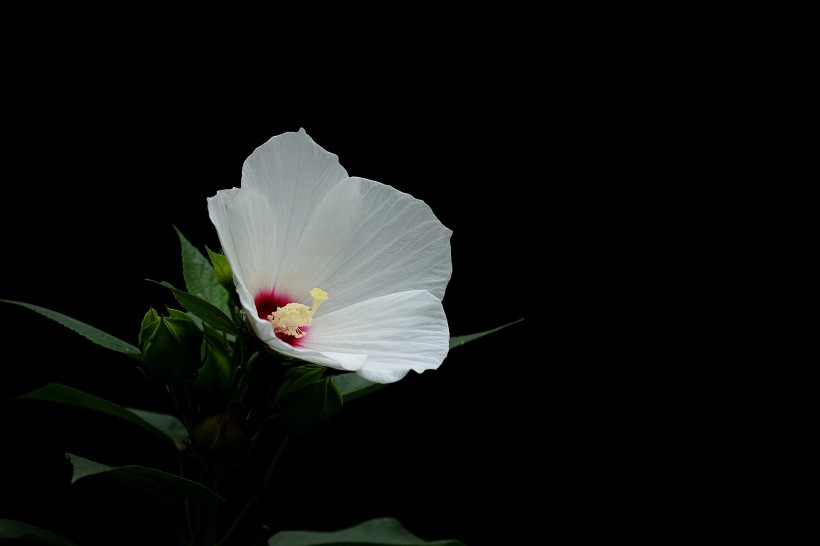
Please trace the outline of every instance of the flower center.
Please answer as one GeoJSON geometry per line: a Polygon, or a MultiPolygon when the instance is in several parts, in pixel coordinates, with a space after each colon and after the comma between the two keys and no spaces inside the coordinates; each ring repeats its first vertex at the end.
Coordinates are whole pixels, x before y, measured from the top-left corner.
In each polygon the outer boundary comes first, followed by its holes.
{"type": "Polygon", "coordinates": [[[300,328],[309,326],[316,311],[323,301],[328,300],[328,293],[319,288],[315,288],[309,293],[313,298],[313,304],[311,308],[299,303],[289,303],[283,306],[278,307],[275,311],[266,317],[272,323],[275,333],[300,338],[306,334],[300,328]]]}

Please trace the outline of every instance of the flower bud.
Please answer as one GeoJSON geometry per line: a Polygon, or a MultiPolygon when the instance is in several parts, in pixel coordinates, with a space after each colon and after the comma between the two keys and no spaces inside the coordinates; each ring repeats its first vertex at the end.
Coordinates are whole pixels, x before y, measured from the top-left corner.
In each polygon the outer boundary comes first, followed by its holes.
{"type": "Polygon", "coordinates": [[[151,307],[143,319],[137,343],[142,353],[144,369],[150,377],[162,383],[173,383],[188,377],[200,368],[202,360],[201,356],[203,337],[203,332],[193,320],[184,312],[168,308],[169,316],[163,317],[151,307]]]}
{"type": "Polygon", "coordinates": [[[207,413],[194,424],[191,436],[191,444],[197,454],[205,458],[215,458],[223,461],[232,459],[240,455],[249,449],[252,443],[252,435],[247,421],[240,408],[234,403],[226,401],[223,406],[218,407],[207,413]]]}
{"type": "Polygon", "coordinates": [[[314,365],[302,365],[291,368],[286,372],[282,383],[276,395],[275,406],[284,425],[293,432],[301,434],[308,434],[317,432],[331,422],[341,410],[343,403],[343,397],[337,386],[325,372],[325,367],[314,365]]]}

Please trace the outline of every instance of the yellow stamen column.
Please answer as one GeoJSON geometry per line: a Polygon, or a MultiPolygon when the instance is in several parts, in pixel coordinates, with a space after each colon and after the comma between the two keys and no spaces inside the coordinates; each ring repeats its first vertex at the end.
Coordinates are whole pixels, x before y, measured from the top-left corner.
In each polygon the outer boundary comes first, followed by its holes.
{"type": "Polygon", "coordinates": [[[313,304],[312,309],[300,303],[290,303],[279,308],[267,317],[271,322],[274,328],[274,332],[299,338],[303,337],[305,334],[300,328],[309,326],[316,311],[323,301],[328,300],[328,293],[319,288],[314,288],[310,293],[313,298],[313,304]]]}

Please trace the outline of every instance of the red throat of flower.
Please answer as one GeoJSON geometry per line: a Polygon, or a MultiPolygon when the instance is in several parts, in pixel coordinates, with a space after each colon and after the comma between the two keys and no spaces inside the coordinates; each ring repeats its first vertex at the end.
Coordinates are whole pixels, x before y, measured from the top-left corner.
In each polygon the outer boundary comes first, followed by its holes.
{"type": "Polygon", "coordinates": [[[313,306],[309,308],[303,304],[293,302],[292,298],[270,291],[259,293],[255,298],[255,303],[258,315],[261,319],[270,321],[278,338],[293,346],[300,345],[308,332],[314,314],[323,301],[328,299],[327,292],[315,287],[310,293],[313,298],[313,306]]]}

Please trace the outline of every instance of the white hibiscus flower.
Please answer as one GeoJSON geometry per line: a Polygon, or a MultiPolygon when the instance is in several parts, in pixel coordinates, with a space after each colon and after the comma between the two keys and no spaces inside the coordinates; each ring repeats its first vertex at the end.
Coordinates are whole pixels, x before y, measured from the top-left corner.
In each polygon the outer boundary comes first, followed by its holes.
{"type": "Polygon", "coordinates": [[[255,334],[274,351],[338,370],[352,371],[378,384],[398,381],[411,370],[418,372],[439,367],[448,353],[449,329],[441,301],[452,273],[450,246],[451,230],[442,225],[427,204],[390,186],[371,180],[349,176],[334,154],[325,151],[302,129],[273,137],[247,157],[242,170],[241,187],[222,190],[208,200],[209,214],[231,267],[238,295],[255,334]]]}

